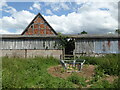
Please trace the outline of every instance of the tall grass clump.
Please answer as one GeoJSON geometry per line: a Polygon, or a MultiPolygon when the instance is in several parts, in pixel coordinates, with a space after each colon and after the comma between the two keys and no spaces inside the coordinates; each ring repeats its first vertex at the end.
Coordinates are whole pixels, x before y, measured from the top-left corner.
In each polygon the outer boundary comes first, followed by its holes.
{"type": "Polygon", "coordinates": [[[119,73],[119,69],[118,65],[119,67],[118,62],[118,58],[119,54],[110,54],[100,57],[86,57],[88,56],[84,57],[86,56],[81,56],[80,59],[85,59],[86,60],[86,64],[88,64],[97,65],[98,67],[98,69],[102,70],[100,69],[104,70],[105,75],[106,74],[113,75],[118,75],[119,73]]]}
{"type": "Polygon", "coordinates": [[[80,87],[84,87],[88,84],[84,81],[86,81],[86,78],[78,76],[76,73],[73,73],[72,75],[67,78],[67,80],[71,82],[80,86],[80,87]]]}
{"type": "Polygon", "coordinates": [[[29,58],[25,59],[21,58],[11,58],[3,57],[2,60],[2,66],[3,70],[2,75],[2,85],[3,89],[8,88],[74,88],[75,86],[74,87],[73,83],[66,81],[63,79],[51,76],[48,72],[47,70],[50,66],[54,66],[59,64],[59,61],[56,59],[52,57],[43,57],[29,58]]]}

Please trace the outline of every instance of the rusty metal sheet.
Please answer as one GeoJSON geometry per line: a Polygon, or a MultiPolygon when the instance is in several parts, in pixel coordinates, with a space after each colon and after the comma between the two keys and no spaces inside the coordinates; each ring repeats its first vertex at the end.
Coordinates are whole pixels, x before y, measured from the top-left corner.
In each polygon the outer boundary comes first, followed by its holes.
{"type": "Polygon", "coordinates": [[[112,41],[108,40],[98,40],[100,41],[95,41],[95,51],[94,49],[95,53],[118,53],[118,41],[116,40],[110,40],[112,41]]]}

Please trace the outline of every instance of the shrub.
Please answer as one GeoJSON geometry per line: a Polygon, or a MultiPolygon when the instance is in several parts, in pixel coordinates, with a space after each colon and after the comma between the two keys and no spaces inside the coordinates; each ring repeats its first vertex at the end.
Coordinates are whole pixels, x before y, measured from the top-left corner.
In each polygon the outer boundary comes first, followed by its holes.
{"type": "Polygon", "coordinates": [[[119,74],[118,69],[119,69],[118,66],[118,58],[119,54],[110,54],[100,57],[87,57],[83,56],[85,57],[82,56],[79,58],[84,59],[87,61],[84,63],[89,64],[97,65],[99,67],[97,68],[101,70],[102,69],[103,69],[105,74],[114,75],[118,75],[119,74]]]}
{"type": "Polygon", "coordinates": [[[120,88],[120,78],[116,79],[115,79],[112,85],[113,85],[114,88],[120,88]]]}
{"type": "Polygon", "coordinates": [[[85,82],[86,78],[78,76],[75,72],[74,74],[72,74],[69,78],[68,76],[67,80],[75,84],[83,86],[86,86],[87,83],[85,82]]]}

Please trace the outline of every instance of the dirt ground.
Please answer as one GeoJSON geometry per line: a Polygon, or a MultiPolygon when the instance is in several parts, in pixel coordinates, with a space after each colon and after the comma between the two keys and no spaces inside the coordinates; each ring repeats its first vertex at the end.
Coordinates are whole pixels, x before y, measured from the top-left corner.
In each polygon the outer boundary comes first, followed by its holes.
{"type": "MultiPolygon", "coordinates": [[[[59,66],[53,66],[49,68],[48,69],[48,73],[55,77],[59,77],[65,79],[70,76],[73,72],[68,72],[64,71],[64,70],[61,65],[57,65],[59,66]]],[[[81,77],[83,77],[88,78],[88,82],[89,80],[90,79],[94,76],[95,72],[94,73],[95,67],[94,65],[84,65],[81,71],[82,72],[77,72],[77,74],[81,77]]],[[[106,76],[102,79],[107,80],[112,83],[116,78],[119,78],[116,76],[110,76],[108,75],[106,76]]]]}
{"type": "MultiPolygon", "coordinates": [[[[61,65],[57,65],[59,66],[54,66],[49,68],[48,71],[48,73],[52,75],[53,76],[63,78],[65,79],[73,73],[74,72],[65,72],[61,65]]],[[[84,65],[81,71],[82,72],[77,72],[78,75],[82,77],[90,78],[94,75],[94,71],[95,67],[94,65],[84,65]]]]}

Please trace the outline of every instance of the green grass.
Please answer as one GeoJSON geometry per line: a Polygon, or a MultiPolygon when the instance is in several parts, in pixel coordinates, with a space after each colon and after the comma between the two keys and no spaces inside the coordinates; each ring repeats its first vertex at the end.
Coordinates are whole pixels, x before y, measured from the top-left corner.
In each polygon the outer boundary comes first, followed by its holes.
{"type": "Polygon", "coordinates": [[[85,83],[86,79],[86,78],[78,76],[76,73],[73,73],[72,75],[67,78],[67,80],[73,83],[78,85],[80,88],[88,86],[87,85],[86,81],[85,83]]]}
{"type": "Polygon", "coordinates": [[[85,87],[90,84],[92,88],[118,88],[120,85],[118,84],[120,81],[120,80],[117,80],[112,84],[107,81],[101,79],[106,75],[104,74],[115,75],[119,76],[118,59],[118,55],[116,54],[111,54],[103,57],[79,57],[86,60],[85,64],[91,64],[96,65],[95,74],[93,78],[86,83],[85,81],[88,79],[81,77],[74,73],[66,79],[58,78],[59,77],[54,77],[49,74],[47,70],[49,67],[59,65],[59,61],[56,59],[52,57],[45,57],[47,58],[42,57],[30,58],[25,59],[21,58],[11,58],[3,57],[2,60],[2,71],[3,69],[2,76],[2,84],[3,88],[73,88],[80,87],[78,88],[85,87]]]}
{"type": "Polygon", "coordinates": [[[44,57],[30,58],[26,59],[16,58],[8,58],[4,57],[3,59],[2,57],[2,66],[3,70],[2,77],[2,82],[3,88],[74,88],[75,86],[70,82],[60,78],[54,77],[52,77],[49,73],[48,75],[47,69],[51,66],[57,65],[59,64],[58,60],[55,59],[51,57],[43,58],[44,57]]]}
{"type": "Polygon", "coordinates": [[[99,70],[100,70],[106,74],[113,75],[119,75],[119,70],[120,72],[118,65],[119,67],[118,62],[119,64],[118,59],[119,54],[109,54],[101,57],[89,57],[81,56],[80,59],[84,59],[87,61],[84,63],[88,64],[97,65],[99,70]]]}
{"type": "Polygon", "coordinates": [[[89,64],[96,65],[97,67],[95,69],[95,74],[93,78],[90,82],[91,86],[92,84],[91,88],[118,88],[120,87],[120,83],[118,82],[120,82],[119,78],[115,80],[112,84],[105,80],[102,80],[103,76],[104,78],[106,74],[111,75],[119,76],[120,74],[120,69],[119,65],[120,61],[117,60],[119,60],[119,56],[120,54],[110,54],[100,57],[91,57],[81,56],[80,59],[84,59],[87,61],[84,63],[89,64]]]}

